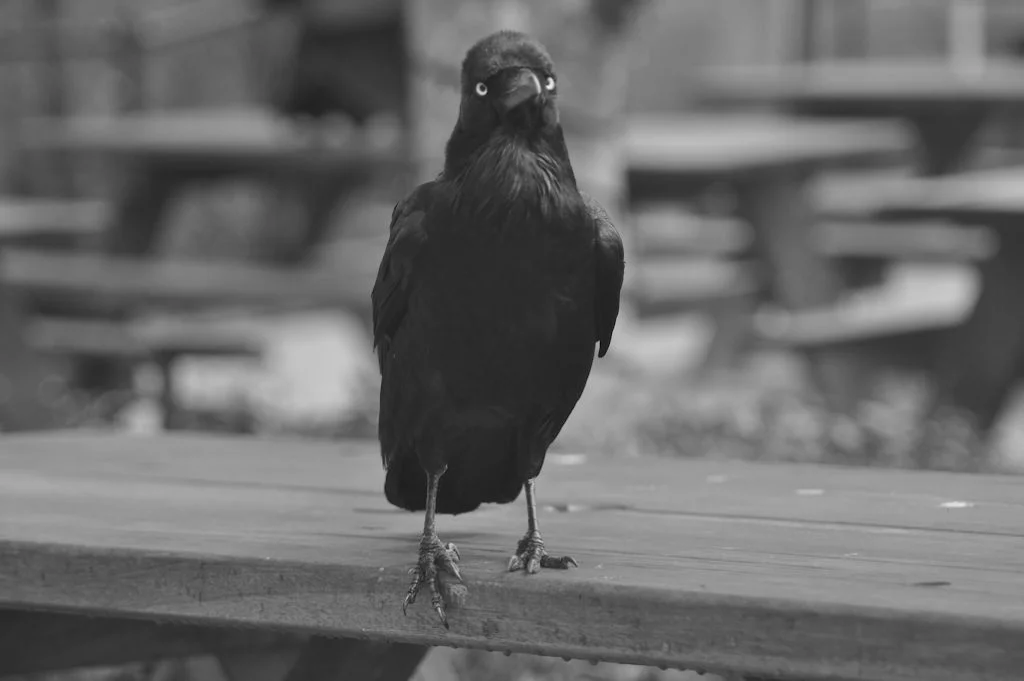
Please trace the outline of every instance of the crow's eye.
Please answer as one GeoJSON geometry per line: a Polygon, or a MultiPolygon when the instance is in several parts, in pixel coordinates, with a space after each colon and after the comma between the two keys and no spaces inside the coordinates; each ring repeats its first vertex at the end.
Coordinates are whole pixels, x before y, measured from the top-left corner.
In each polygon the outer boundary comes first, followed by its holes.
{"type": "Polygon", "coordinates": [[[546,80],[544,85],[546,90],[550,91],[554,90],[556,86],[556,82],[554,76],[548,76],[546,80]]]}
{"type": "Polygon", "coordinates": [[[486,96],[488,92],[488,88],[486,84],[482,82],[478,82],[475,86],[475,92],[478,96],[482,97],[486,96]]]}

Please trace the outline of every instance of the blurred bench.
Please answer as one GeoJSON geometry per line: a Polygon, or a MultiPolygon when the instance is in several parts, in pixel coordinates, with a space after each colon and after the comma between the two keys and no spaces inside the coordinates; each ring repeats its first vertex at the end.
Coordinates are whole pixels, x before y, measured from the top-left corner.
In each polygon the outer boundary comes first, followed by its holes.
{"type": "Polygon", "coordinates": [[[109,219],[109,207],[104,201],[90,200],[70,200],[3,197],[0,201],[0,246],[15,244],[20,245],[35,245],[72,246],[83,241],[96,238],[101,234],[109,219]]]}
{"type": "Polygon", "coordinates": [[[1017,597],[1024,589],[1020,540],[1024,529],[1017,486],[1000,477],[703,460],[576,458],[570,466],[553,454],[544,472],[540,511],[548,540],[580,560],[575,571],[528,576],[506,573],[507,557],[523,531],[522,506],[508,505],[439,520],[440,535],[459,542],[468,597],[453,600],[446,632],[425,600],[402,614],[401,604],[422,525],[421,514],[394,512],[382,495],[377,443],[163,435],[145,438],[78,432],[0,437],[0,623],[9,624],[0,643],[0,676],[195,654],[215,654],[227,674],[259,668],[262,678],[319,679],[351,678],[402,681],[411,677],[430,646],[450,646],[717,672],[733,678],[966,681],[1018,681],[1023,658],[1024,611],[1017,597]]]}
{"type": "Polygon", "coordinates": [[[1018,115],[1024,106],[1024,67],[1013,60],[998,59],[990,57],[968,74],[950,66],[948,60],[931,58],[865,59],[830,60],[799,64],[767,64],[717,67],[708,71],[703,78],[706,99],[721,103],[775,105],[800,114],[817,117],[838,116],[845,118],[900,118],[913,125],[918,141],[918,169],[925,175],[941,175],[966,169],[975,150],[980,128],[997,113],[1007,111],[1018,115]]]}
{"type": "Polygon", "coordinates": [[[92,253],[71,253],[21,249],[8,249],[0,254],[0,284],[36,295],[101,304],[146,307],[164,305],[179,307],[245,306],[263,308],[307,306],[343,308],[361,310],[369,307],[369,293],[375,273],[375,264],[354,257],[350,265],[329,269],[308,269],[297,271],[286,268],[230,262],[166,259],[154,261],[92,253]]]}
{"type": "Polygon", "coordinates": [[[637,263],[627,280],[627,293],[639,318],[664,316],[702,310],[710,310],[720,305],[738,301],[755,300],[761,288],[756,272],[756,266],[750,263],[720,262],[697,258],[675,257],[637,263]]]}
{"type": "MultiPolygon", "coordinates": [[[[997,245],[990,229],[956,225],[949,221],[925,220],[889,220],[847,217],[824,219],[816,226],[815,242],[820,252],[831,258],[853,260],[937,262],[973,262],[985,260],[994,254],[997,245]]],[[[637,227],[637,252],[644,260],[696,256],[728,258],[742,257],[750,253],[754,245],[749,229],[740,221],[733,217],[695,215],[677,211],[670,213],[652,220],[645,212],[634,216],[637,227]]]]}
{"type": "Polygon", "coordinates": [[[68,319],[37,317],[29,321],[24,331],[27,342],[38,353],[57,356],[113,358],[127,360],[133,364],[151,362],[158,368],[161,377],[160,400],[164,429],[170,429],[177,422],[178,406],[173,370],[177,359],[188,356],[247,358],[257,360],[262,356],[262,345],[249,334],[231,333],[206,323],[189,323],[181,319],[168,321],[162,324],[128,323],[91,319],[68,319]]]}
{"type": "Polygon", "coordinates": [[[355,190],[384,173],[401,173],[408,167],[395,140],[374,140],[355,131],[327,145],[312,144],[284,121],[263,110],[242,108],[228,109],[142,113],[113,117],[72,118],[68,121],[37,119],[26,122],[23,142],[27,149],[101,155],[118,161],[124,181],[117,194],[105,245],[108,253],[150,255],[164,226],[171,202],[197,183],[244,179],[257,180],[300,200],[303,212],[295,240],[276,239],[264,259],[281,264],[305,263],[327,232],[334,208],[355,190]]]}
{"type": "Polygon", "coordinates": [[[898,367],[933,373],[943,342],[952,330],[963,323],[967,316],[971,301],[962,299],[919,301],[871,295],[858,300],[822,308],[793,311],[767,309],[759,310],[754,326],[759,339],[769,344],[807,352],[828,348],[855,350],[859,354],[872,357],[872,364],[884,367],[898,367]]]}
{"type": "MultiPolygon", "coordinates": [[[[17,309],[18,322],[12,322],[11,334],[25,328],[33,340],[23,354],[30,350],[77,359],[74,382],[87,391],[103,392],[130,385],[131,368],[143,360],[156,361],[164,376],[162,397],[165,426],[173,423],[177,413],[172,372],[175,358],[186,355],[215,355],[254,356],[253,341],[195,325],[155,332],[127,325],[134,314],[156,308],[184,311],[222,306],[264,309],[326,308],[355,310],[365,317],[376,266],[358,250],[338,268],[295,271],[287,268],[249,265],[240,263],[167,260],[153,261],[91,253],[75,253],[9,248],[0,252],[0,291],[20,298],[9,303],[17,309]],[[74,319],[31,319],[22,308],[27,300],[44,308],[60,303],[74,312],[74,319]],[[88,372],[95,366],[117,366],[121,378],[115,386],[88,372]]],[[[38,372],[25,383],[38,382],[43,374],[38,372]]],[[[34,418],[32,424],[44,423],[34,418]]]]}
{"type": "MultiPolygon", "coordinates": [[[[842,274],[834,261],[814,247],[817,219],[813,199],[813,179],[818,172],[828,169],[873,166],[899,159],[909,150],[910,140],[901,126],[880,122],[813,121],[766,115],[705,114],[674,117],[632,117],[626,133],[625,146],[628,197],[632,210],[640,212],[646,203],[688,202],[713,190],[726,190],[733,198],[732,214],[750,226],[754,233],[753,252],[763,287],[757,297],[768,298],[791,310],[812,307],[836,300],[843,288],[842,274]]],[[[812,358],[819,385],[836,407],[847,408],[857,400],[859,368],[853,359],[823,351],[812,358]]],[[[729,332],[731,344],[742,336],[729,332]]],[[[711,345],[721,347],[717,338],[711,345]]]]}
{"type": "Polygon", "coordinates": [[[999,243],[995,255],[978,266],[980,289],[977,299],[968,312],[965,322],[950,335],[937,366],[936,377],[938,392],[932,408],[935,413],[954,413],[965,415],[982,436],[987,435],[1002,412],[1024,365],[1024,316],[1021,312],[1021,293],[1024,289],[1024,168],[1017,167],[979,171],[919,181],[892,188],[878,212],[879,218],[896,220],[942,218],[966,225],[982,226],[992,231],[999,243]]]}

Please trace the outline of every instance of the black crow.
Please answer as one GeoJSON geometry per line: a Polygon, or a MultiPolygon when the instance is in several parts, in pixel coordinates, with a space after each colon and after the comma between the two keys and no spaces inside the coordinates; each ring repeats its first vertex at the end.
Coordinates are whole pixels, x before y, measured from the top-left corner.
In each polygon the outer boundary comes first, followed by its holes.
{"type": "Polygon", "coordinates": [[[435,515],[471,512],[483,503],[510,503],[526,488],[528,530],[509,561],[509,571],[576,566],[573,558],[548,556],[538,527],[534,486],[547,452],[584,390],[595,356],[607,353],[618,312],[624,269],[623,243],[604,209],[578,189],[561,128],[556,103],[559,84],[547,50],[524,34],[503,30],[481,40],[468,51],[461,69],[461,110],[446,148],[444,168],[436,180],[421,185],[393,208],[389,239],[372,292],[374,342],[381,370],[379,437],[386,474],[385,493],[390,504],[412,511],[426,511],[417,567],[402,610],[413,602],[422,583],[428,583],[440,621],[448,627],[438,576],[439,568],[460,579],[455,545],[442,543],[435,530],[435,515]]]}

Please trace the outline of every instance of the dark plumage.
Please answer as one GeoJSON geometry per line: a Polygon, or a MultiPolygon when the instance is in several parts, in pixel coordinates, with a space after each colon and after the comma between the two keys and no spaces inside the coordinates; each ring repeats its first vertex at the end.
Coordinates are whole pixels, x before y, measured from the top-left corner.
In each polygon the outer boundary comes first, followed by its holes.
{"type": "Polygon", "coordinates": [[[530,526],[509,568],[568,567],[574,560],[547,556],[536,522],[532,480],[540,473],[546,453],[582,395],[596,352],[606,354],[617,316],[624,268],[622,242],[604,210],[578,190],[558,118],[554,67],[545,50],[523,34],[504,31],[485,38],[469,49],[462,67],[462,97],[459,117],[447,145],[444,170],[435,181],[419,186],[394,208],[389,239],[372,293],[375,344],[382,374],[379,435],[386,474],[385,493],[389,502],[405,510],[427,510],[419,568],[406,603],[411,602],[421,582],[426,581],[434,591],[434,606],[446,621],[435,583],[438,564],[458,575],[454,547],[442,545],[434,530],[434,512],[456,514],[475,510],[481,503],[512,503],[526,487],[530,526]]]}

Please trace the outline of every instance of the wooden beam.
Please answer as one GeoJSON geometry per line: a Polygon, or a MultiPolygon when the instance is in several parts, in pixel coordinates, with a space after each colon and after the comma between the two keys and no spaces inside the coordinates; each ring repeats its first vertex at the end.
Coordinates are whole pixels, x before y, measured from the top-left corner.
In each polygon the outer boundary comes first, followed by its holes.
{"type": "Polygon", "coordinates": [[[341,678],[349,678],[370,681],[408,681],[430,648],[426,646],[403,643],[371,642],[315,636],[311,638],[285,681],[334,681],[341,678]]]}
{"type": "Polygon", "coordinates": [[[158,624],[150,621],[104,617],[87,617],[67,613],[0,610],[0,675],[7,676],[36,674],[95,666],[105,666],[244,650],[287,651],[300,649],[304,640],[302,636],[223,628],[218,629],[184,624],[158,624]]]}
{"type": "Polygon", "coordinates": [[[382,473],[376,443],[195,436],[136,438],[78,431],[37,436],[5,436],[0,451],[0,604],[71,609],[79,612],[428,645],[446,645],[631,663],[723,670],[756,676],[844,681],[1017,681],[1024,661],[1024,608],[1014,595],[1024,592],[1024,515],[1018,484],[1004,477],[928,474],[903,471],[652,458],[644,461],[550,455],[538,487],[541,521],[549,548],[577,556],[578,570],[529,576],[505,572],[508,555],[522,534],[526,517],[521,502],[437,520],[441,538],[459,542],[468,596],[449,608],[450,632],[441,627],[431,609],[418,602],[405,617],[400,606],[422,527],[422,516],[390,508],[380,492],[382,473]]]}

